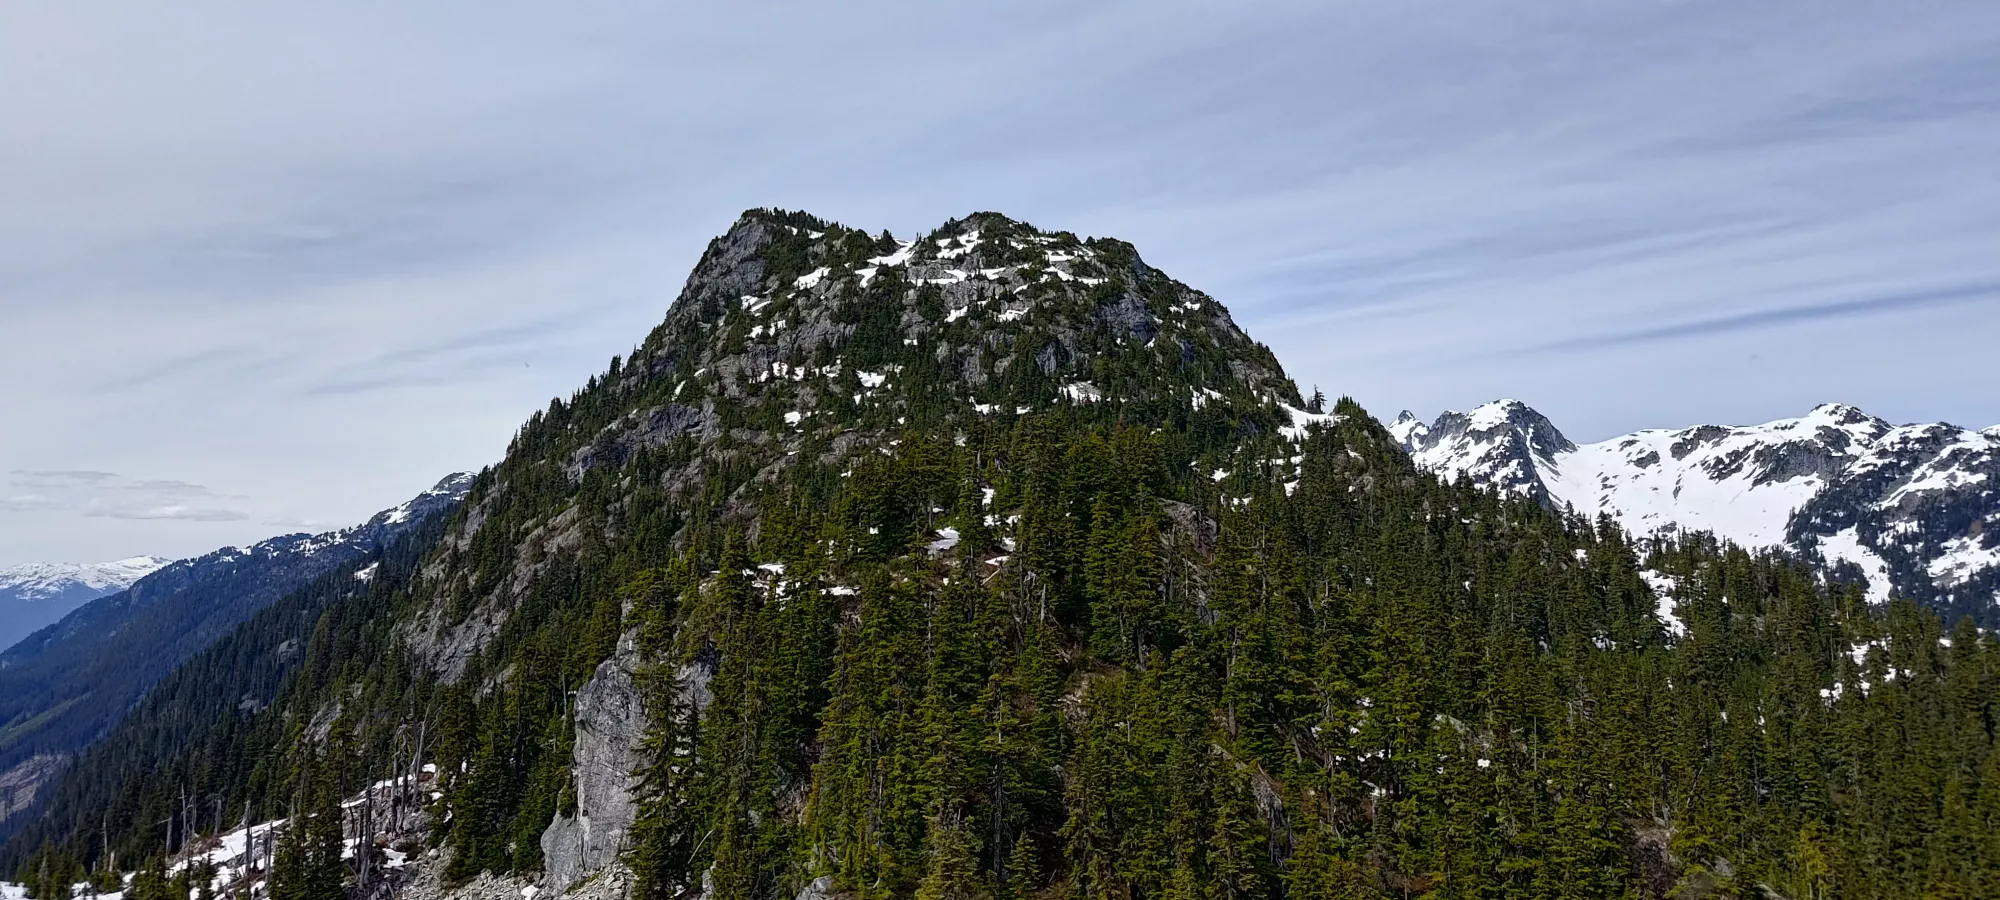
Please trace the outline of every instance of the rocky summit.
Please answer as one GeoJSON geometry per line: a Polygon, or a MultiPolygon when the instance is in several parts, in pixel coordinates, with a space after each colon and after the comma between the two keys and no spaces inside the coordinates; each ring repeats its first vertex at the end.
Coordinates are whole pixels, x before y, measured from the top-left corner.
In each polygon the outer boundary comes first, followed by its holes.
{"type": "Polygon", "coordinates": [[[809,444],[823,453],[843,453],[877,436],[909,428],[945,427],[983,415],[1009,419],[1054,405],[1086,409],[1091,417],[1161,420],[1208,419],[1255,431],[1289,426],[1301,398],[1270,352],[1239,329],[1221,304],[1151,267],[1125,242],[1046,232],[990,212],[957,219],[914,241],[874,235],[799,213],[754,211],[710,244],[664,321],[629,359],[578,399],[630,409],[597,429],[565,462],[573,481],[596,466],[621,463],[639,449],[687,438],[720,450],[684,472],[690,484],[720,466],[746,459],[775,462],[809,444]]]}

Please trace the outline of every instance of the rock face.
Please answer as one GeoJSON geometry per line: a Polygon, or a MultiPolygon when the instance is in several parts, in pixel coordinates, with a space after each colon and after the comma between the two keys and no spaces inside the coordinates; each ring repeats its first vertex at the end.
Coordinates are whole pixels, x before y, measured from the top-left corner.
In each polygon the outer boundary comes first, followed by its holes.
{"type": "Polygon", "coordinates": [[[39,789],[63,769],[66,761],[62,756],[47,754],[30,757],[0,773],[0,821],[31,806],[39,789]]]}
{"type": "Polygon", "coordinates": [[[592,875],[617,863],[636,815],[636,769],[641,761],[639,750],[648,718],[635,679],[640,660],[634,633],[627,632],[614,655],[603,662],[576,695],[573,775],[577,804],[575,817],[557,816],[540,838],[546,874],[545,888],[563,894],[592,875]]]}
{"type": "Polygon", "coordinates": [[[1466,413],[1446,412],[1428,426],[1406,412],[1389,428],[1418,465],[1450,477],[1465,477],[1589,515],[1609,515],[1638,536],[1674,529],[1705,530],[1747,547],[1779,547],[1824,560],[1840,578],[1865,584],[1871,601],[1904,596],[1938,609],[1951,619],[1967,614],[1989,627],[2000,625],[2000,488],[2000,428],[1975,431],[1943,423],[1895,426],[1850,406],[1824,403],[1804,416],[1751,426],[1702,425],[1678,430],[1646,430],[1583,446],[1568,441],[1545,417],[1519,402],[1503,399],[1466,413]]]}

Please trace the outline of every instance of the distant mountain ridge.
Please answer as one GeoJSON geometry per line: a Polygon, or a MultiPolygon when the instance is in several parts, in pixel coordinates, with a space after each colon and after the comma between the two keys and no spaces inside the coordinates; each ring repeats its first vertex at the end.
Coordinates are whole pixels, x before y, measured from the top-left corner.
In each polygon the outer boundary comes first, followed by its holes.
{"type": "MultiPolygon", "coordinates": [[[[381,544],[410,523],[457,505],[474,476],[457,472],[412,499],[378,513],[359,525],[320,534],[297,533],[273,537],[246,547],[225,547],[200,557],[178,561],[162,567],[133,583],[128,590],[85,605],[60,621],[0,653],[0,671],[27,664],[67,640],[95,632],[112,632],[123,626],[135,612],[162,603],[188,588],[254,571],[259,566],[292,561],[304,562],[300,572],[310,571],[316,574],[381,544]]],[[[5,705],[0,702],[0,716],[5,714],[5,705]]]]}
{"type": "Polygon", "coordinates": [[[171,559],[147,556],[141,556],[109,562],[89,564],[55,563],[32,563],[0,568],[0,589],[12,590],[25,599],[35,600],[55,596],[76,586],[109,592],[122,589],[153,571],[171,563],[171,559]]]}
{"type": "Polygon", "coordinates": [[[0,568],[0,651],[10,647],[22,638],[58,620],[82,604],[99,597],[125,589],[141,578],[171,563],[170,559],[148,556],[142,556],[108,562],[89,564],[59,563],[32,563],[0,568]]]}
{"type": "MultiPolygon", "coordinates": [[[[24,791],[31,798],[40,780],[56,772],[48,761],[69,756],[94,741],[158,680],[259,610],[319,578],[366,561],[398,537],[455,508],[473,482],[472,474],[451,474],[426,491],[355,526],[321,534],[284,534],[247,547],[229,547],[158,568],[119,591],[90,601],[0,653],[0,780],[30,768],[44,774],[27,786],[16,785],[16,810],[27,805],[17,797],[24,791]]],[[[6,833],[10,810],[0,808],[0,834],[6,833]]]]}
{"type": "Polygon", "coordinates": [[[1747,547],[1778,547],[1821,558],[1847,578],[1866,582],[1871,601],[1900,595],[1938,609],[1951,618],[1966,614],[1991,627],[2000,621],[2000,426],[1978,431],[1944,423],[1894,425],[1846,404],[1822,404],[1800,417],[1747,426],[1702,425],[1676,430],[1645,430],[1582,446],[1569,441],[1545,416],[1517,400],[1499,400],[1466,413],[1446,412],[1427,425],[1406,411],[1389,428],[1419,467],[1528,495],[1588,515],[1609,514],[1637,536],[1669,529],[1704,530],[1747,547]]]}

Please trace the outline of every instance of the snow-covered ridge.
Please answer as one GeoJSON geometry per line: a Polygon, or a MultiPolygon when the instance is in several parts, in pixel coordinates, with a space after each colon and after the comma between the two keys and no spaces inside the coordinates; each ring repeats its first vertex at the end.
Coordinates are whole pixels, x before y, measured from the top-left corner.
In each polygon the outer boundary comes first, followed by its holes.
{"type": "Polygon", "coordinates": [[[109,562],[88,564],[54,563],[30,563],[0,569],[0,593],[9,593],[22,600],[33,601],[58,595],[78,586],[102,593],[109,593],[124,589],[146,575],[171,563],[170,559],[148,556],[141,556],[109,562]]]}
{"type": "Polygon", "coordinates": [[[1854,565],[1875,601],[1899,594],[1965,612],[1993,611],[2000,596],[2000,441],[2000,426],[1977,431],[1943,423],[1893,426],[1850,405],[1824,404],[1799,417],[1746,426],[1703,425],[1675,430],[1645,430],[1582,446],[1568,441],[1547,418],[1518,401],[1502,399],[1465,413],[1447,412],[1428,425],[1406,412],[1388,428],[1419,466],[1448,477],[1463,477],[1593,516],[1606,514],[1640,537],[1671,530],[1707,531],[1747,547],[1780,547],[1854,565]]]}
{"type": "Polygon", "coordinates": [[[318,534],[299,533],[277,536],[248,546],[223,548],[198,557],[177,561],[145,557],[92,567],[39,566],[18,568],[36,576],[23,582],[40,591],[66,584],[71,588],[31,602],[8,602],[19,595],[0,584],[0,652],[33,654],[95,633],[112,634],[133,610],[117,603],[107,606],[97,603],[127,590],[145,595],[139,607],[151,606],[157,599],[247,572],[276,573],[274,584],[296,575],[304,578],[369,554],[419,522],[455,505],[468,492],[474,476],[454,473],[402,504],[379,512],[363,524],[318,534]],[[92,588],[77,580],[64,582],[43,576],[58,576],[78,568],[89,568],[92,588]],[[57,623],[66,623],[59,631],[44,635],[34,649],[23,649],[28,638],[57,623]]]}
{"type": "Polygon", "coordinates": [[[85,603],[124,590],[142,578],[170,564],[171,560],[146,556],[96,564],[34,563],[0,569],[0,650],[4,650],[36,631],[59,620],[85,603]]]}
{"type": "Polygon", "coordinates": [[[226,561],[295,554],[314,556],[331,548],[344,547],[357,542],[373,542],[384,529],[406,524],[459,501],[469,490],[475,476],[469,473],[456,473],[443,479],[431,488],[400,504],[377,513],[363,524],[317,534],[291,534],[270,538],[249,546],[224,548],[211,555],[226,561]]]}

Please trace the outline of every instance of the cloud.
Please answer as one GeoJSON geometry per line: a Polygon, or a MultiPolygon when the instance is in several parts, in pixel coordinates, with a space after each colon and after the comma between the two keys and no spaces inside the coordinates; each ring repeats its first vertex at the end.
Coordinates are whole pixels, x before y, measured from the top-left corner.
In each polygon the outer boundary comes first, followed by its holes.
{"type": "Polygon", "coordinates": [[[143,480],[123,485],[126,490],[136,492],[172,496],[211,496],[215,494],[207,486],[184,481],[172,480],[143,480]]]}
{"type": "Polygon", "coordinates": [[[50,483],[73,483],[95,485],[117,480],[119,476],[115,473],[84,470],[61,470],[41,471],[15,470],[13,474],[29,482],[50,483]]]}
{"type": "Polygon", "coordinates": [[[1708,337],[1742,331],[1774,329],[1793,324],[1821,320],[1912,311],[1943,305],[2000,301],[2000,282],[1983,282],[1854,298],[1806,306],[1761,310],[1689,322],[1649,327],[1616,333],[1584,336],[1546,343],[1512,352],[1531,353],[1559,350],[1592,350],[1616,346],[1708,337]]]}
{"type": "Polygon", "coordinates": [[[15,512],[67,511],[84,517],[142,521],[227,522],[246,520],[250,514],[241,510],[196,501],[225,499],[204,484],[172,479],[129,479],[115,473],[89,470],[15,470],[16,486],[38,486],[43,492],[0,498],[0,510],[15,512]]]}
{"type": "Polygon", "coordinates": [[[90,517],[135,520],[173,520],[193,522],[217,522],[240,521],[250,518],[248,513],[238,510],[215,508],[191,507],[179,505],[108,504],[92,501],[82,511],[83,516],[90,517]]]}
{"type": "Polygon", "coordinates": [[[261,520],[261,524],[271,527],[296,530],[310,528],[323,524],[312,520],[292,517],[272,517],[261,520]]]}
{"type": "Polygon", "coordinates": [[[1131,240],[1151,263],[1218,299],[1304,383],[1386,410],[1460,408],[1504,393],[1524,397],[1578,437],[1720,418],[1760,421],[1836,398],[1891,418],[2000,422],[2000,395],[1986,386],[1997,305],[1968,293],[2000,276],[2000,4],[1942,0],[1915,17],[1892,5],[1832,0],[1391,4],[1141,2],[938,4],[877,0],[780,16],[743,6],[501,4],[473,21],[443,3],[278,5],[229,0],[105,10],[90,4],[0,5],[0,285],[0,386],[0,442],[0,471],[20,469],[8,494],[61,502],[0,520],[0,551],[26,558],[188,554],[261,539],[270,519],[356,522],[450,472],[492,463],[527,415],[575,389],[658,324],[706,243],[747,206],[801,207],[858,227],[907,235],[975,210],[996,209],[1046,227],[1131,240]],[[165,472],[211,492],[139,491],[24,472],[165,472]],[[248,520],[118,519],[77,515],[91,497],[124,510],[243,511],[248,520]]]}

